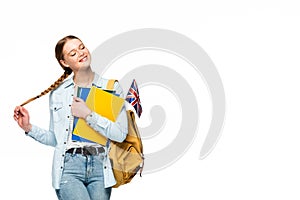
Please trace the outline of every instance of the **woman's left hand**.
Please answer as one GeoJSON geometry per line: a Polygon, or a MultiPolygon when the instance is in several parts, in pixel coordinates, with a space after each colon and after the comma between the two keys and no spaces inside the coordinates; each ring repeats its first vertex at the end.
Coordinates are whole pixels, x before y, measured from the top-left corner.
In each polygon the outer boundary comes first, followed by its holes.
{"type": "Polygon", "coordinates": [[[92,111],[88,108],[85,102],[81,98],[75,97],[74,97],[74,99],[73,103],[71,107],[72,114],[73,116],[85,119],[92,111]]]}

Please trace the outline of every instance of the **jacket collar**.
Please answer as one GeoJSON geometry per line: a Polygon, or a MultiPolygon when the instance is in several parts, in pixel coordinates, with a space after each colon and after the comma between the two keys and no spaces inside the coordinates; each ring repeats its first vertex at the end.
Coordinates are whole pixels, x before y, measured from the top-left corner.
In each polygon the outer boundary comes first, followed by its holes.
{"type": "MultiPolygon", "coordinates": [[[[64,88],[65,89],[76,84],[74,82],[73,78],[74,80],[74,75],[73,75],[62,84],[65,85],[64,88]]],[[[96,73],[94,73],[94,79],[92,83],[92,85],[94,85],[98,86],[99,84],[99,75],[96,73]]]]}

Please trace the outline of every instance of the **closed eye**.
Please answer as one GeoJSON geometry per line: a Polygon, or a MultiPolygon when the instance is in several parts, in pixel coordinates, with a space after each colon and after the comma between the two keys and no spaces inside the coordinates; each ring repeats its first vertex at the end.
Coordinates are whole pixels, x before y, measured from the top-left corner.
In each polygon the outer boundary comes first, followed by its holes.
{"type": "Polygon", "coordinates": [[[80,51],[81,50],[85,49],[85,47],[82,43],[79,47],[80,51]]]}

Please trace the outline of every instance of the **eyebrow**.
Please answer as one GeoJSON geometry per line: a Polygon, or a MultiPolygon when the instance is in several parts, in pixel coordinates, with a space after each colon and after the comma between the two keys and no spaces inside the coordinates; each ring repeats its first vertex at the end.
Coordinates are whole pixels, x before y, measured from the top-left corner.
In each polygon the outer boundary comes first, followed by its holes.
{"type": "MultiPolygon", "coordinates": [[[[74,49],[70,50],[67,54],[69,55],[70,53],[76,49],[75,47],[74,49]]],[[[80,46],[85,44],[81,43],[80,43],[78,47],[80,47],[80,46]]]]}

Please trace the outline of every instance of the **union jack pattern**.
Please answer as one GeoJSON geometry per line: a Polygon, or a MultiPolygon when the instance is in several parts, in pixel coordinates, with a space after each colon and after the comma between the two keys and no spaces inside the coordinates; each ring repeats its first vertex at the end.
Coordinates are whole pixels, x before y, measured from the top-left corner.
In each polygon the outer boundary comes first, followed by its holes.
{"type": "Polygon", "coordinates": [[[139,93],[136,81],[135,80],[134,78],[130,88],[129,89],[129,90],[126,97],[126,101],[128,101],[134,108],[138,116],[139,117],[140,117],[142,112],[142,108],[139,96],[139,93]]]}

